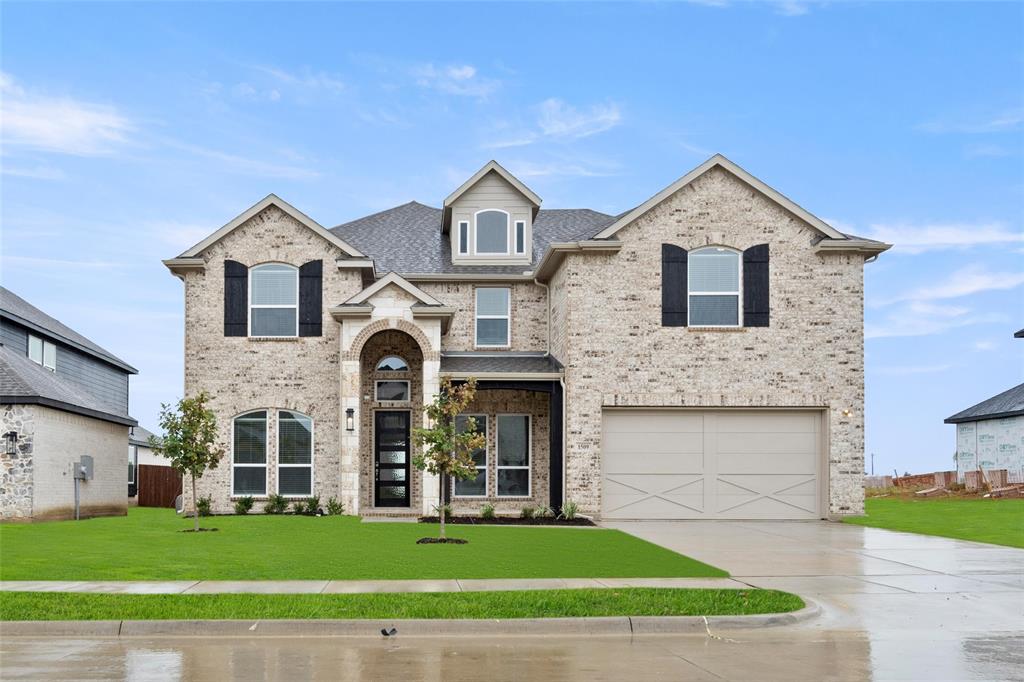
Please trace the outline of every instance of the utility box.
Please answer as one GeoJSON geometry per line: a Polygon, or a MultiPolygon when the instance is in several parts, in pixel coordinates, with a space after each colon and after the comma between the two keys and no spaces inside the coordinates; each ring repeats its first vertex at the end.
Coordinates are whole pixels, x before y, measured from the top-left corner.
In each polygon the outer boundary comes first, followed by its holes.
{"type": "Polygon", "coordinates": [[[92,480],[94,475],[93,456],[82,455],[79,462],[74,464],[74,478],[80,480],[92,480]]]}

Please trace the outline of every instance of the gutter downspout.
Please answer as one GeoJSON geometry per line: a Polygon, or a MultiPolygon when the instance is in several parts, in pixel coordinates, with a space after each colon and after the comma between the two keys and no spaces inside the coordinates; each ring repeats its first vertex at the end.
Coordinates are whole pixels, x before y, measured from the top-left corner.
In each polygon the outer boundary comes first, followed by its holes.
{"type": "MultiPolygon", "coordinates": [[[[562,486],[561,497],[563,505],[566,501],[566,494],[566,437],[567,393],[563,367],[563,374],[559,379],[562,395],[561,405],[562,455],[562,486]]],[[[552,320],[552,311],[550,286],[541,282],[535,277],[533,278],[535,284],[544,288],[546,293],[547,307],[546,334],[546,344],[545,357],[550,356],[552,320]]]]}

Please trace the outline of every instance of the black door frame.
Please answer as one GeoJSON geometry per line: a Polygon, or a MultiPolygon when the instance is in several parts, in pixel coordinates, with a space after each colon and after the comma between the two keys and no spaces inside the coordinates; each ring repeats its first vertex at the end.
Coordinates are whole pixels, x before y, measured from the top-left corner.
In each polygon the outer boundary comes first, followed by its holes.
{"type": "MultiPolygon", "coordinates": [[[[388,507],[407,508],[411,506],[411,410],[388,410],[375,410],[373,422],[374,459],[373,502],[375,507],[388,507]],[[378,435],[380,428],[380,420],[385,415],[401,415],[405,418],[404,435],[406,457],[404,464],[382,463],[379,458],[382,450],[378,435]],[[404,499],[382,501],[379,493],[382,486],[394,487],[400,485],[405,487],[404,499]],[[405,469],[405,481],[380,481],[379,474],[381,468],[390,470],[399,469],[405,469]]],[[[385,451],[394,451],[394,448],[386,448],[385,451]]]]}

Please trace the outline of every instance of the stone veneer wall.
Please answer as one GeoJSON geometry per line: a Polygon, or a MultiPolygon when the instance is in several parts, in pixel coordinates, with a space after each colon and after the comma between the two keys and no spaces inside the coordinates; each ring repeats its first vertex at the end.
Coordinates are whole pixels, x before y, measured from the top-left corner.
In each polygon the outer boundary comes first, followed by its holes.
{"type": "MultiPolygon", "coordinates": [[[[495,288],[506,287],[511,289],[511,351],[547,351],[547,294],[544,288],[530,282],[416,282],[417,286],[446,305],[457,308],[448,332],[442,337],[443,350],[448,351],[475,351],[475,289],[479,287],[495,288]]],[[[498,351],[503,349],[486,349],[498,351]]]]}
{"type": "Polygon", "coordinates": [[[2,405],[0,409],[0,435],[15,430],[19,436],[16,454],[10,455],[6,454],[6,449],[0,441],[0,521],[30,521],[32,516],[33,476],[33,448],[36,423],[35,414],[36,407],[28,405],[2,405]]]}
{"type": "MultiPolygon", "coordinates": [[[[392,329],[375,333],[363,346],[361,365],[361,387],[362,407],[359,411],[360,416],[361,482],[360,511],[366,512],[374,508],[374,469],[374,417],[376,410],[397,411],[409,410],[410,414],[410,437],[412,428],[419,426],[423,408],[423,356],[418,342],[407,333],[392,329]],[[406,380],[410,382],[410,401],[377,401],[375,394],[375,381],[385,379],[406,380]],[[409,365],[409,372],[376,372],[377,363],[387,355],[396,355],[404,359],[409,365]]],[[[411,465],[412,460],[420,451],[420,447],[413,442],[410,449],[410,509],[417,512],[422,509],[423,491],[423,474],[411,465]]],[[[382,508],[391,512],[401,512],[405,508],[399,507],[382,508]]]]}
{"type": "MultiPolygon", "coordinates": [[[[332,319],[327,310],[363,289],[359,272],[355,270],[338,270],[333,263],[343,252],[272,205],[203,252],[207,270],[185,275],[185,394],[191,396],[205,389],[212,397],[211,406],[217,417],[221,444],[226,453],[220,466],[199,478],[197,494],[211,496],[215,513],[231,513],[231,445],[232,419],[239,414],[258,409],[290,409],[308,415],[314,419],[314,492],[325,502],[330,496],[340,496],[340,403],[339,324],[332,319]],[[311,260],[323,259],[323,336],[268,340],[224,336],[224,259],[232,259],[250,266],[273,261],[299,266],[311,260]]],[[[271,418],[268,437],[268,492],[276,491],[276,425],[271,418]]],[[[184,481],[184,490],[190,491],[189,480],[184,481]]]]}
{"type": "Polygon", "coordinates": [[[828,408],[829,449],[827,513],[837,516],[863,512],[863,256],[838,254],[816,255],[812,245],[819,233],[724,170],[714,169],[679,191],[617,234],[623,243],[621,253],[609,255],[569,255],[564,264],[564,281],[553,296],[559,311],[563,295],[567,308],[558,318],[566,320],[566,349],[561,360],[567,365],[566,498],[580,503],[587,514],[601,512],[601,471],[602,407],[611,405],[736,407],[805,406],[828,408]],[[662,243],[672,243],[689,250],[712,244],[744,249],[761,242],[770,244],[771,327],[724,331],[660,326],[660,255],[662,243]]]}
{"type": "Polygon", "coordinates": [[[479,390],[465,415],[487,415],[488,467],[487,497],[462,498],[452,495],[451,500],[454,514],[476,514],[484,504],[492,504],[498,514],[518,515],[523,507],[548,506],[550,502],[549,491],[549,464],[550,440],[549,397],[548,393],[499,389],[479,390]],[[500,414],[527,414],[531,416],[531,446],[530,455],[531,477],[531,497],[498,497],[496,488],[497,444],[497,433],[496,418],[500,414]]]}

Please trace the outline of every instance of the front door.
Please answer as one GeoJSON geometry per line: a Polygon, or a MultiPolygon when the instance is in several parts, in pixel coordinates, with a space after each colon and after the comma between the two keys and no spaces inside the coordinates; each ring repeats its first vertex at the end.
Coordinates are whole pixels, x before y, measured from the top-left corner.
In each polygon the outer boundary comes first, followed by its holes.
{"type": "Polygon", "coordinates": [[[374,422],[374,451],[375,473],[374,483],[375,507],[410,507],[410,413],[406,411],[376,411],[374,422]]]}

